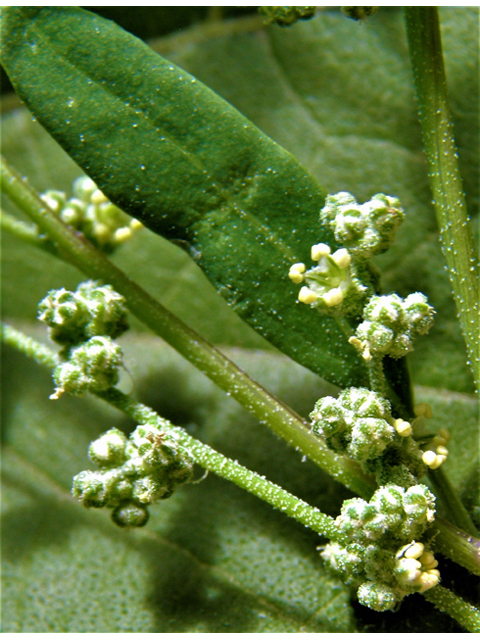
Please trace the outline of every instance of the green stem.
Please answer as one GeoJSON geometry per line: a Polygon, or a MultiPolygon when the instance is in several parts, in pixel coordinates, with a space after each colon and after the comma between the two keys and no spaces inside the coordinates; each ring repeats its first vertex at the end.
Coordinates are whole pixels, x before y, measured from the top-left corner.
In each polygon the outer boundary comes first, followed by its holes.
{"type": "Polygon", "coordinates": [[[357,463],[332,452],[310,431],[310,425],[293,411],[275,398],[221,353],[143,290],[86,240],[74,232],[50,210],[35,191],[23,181],[2,157],[0,178],[2,187],[7,196],[34,221],[56,245],[60,255],[78,268],[90,278],[103,280],[125,297],[129,310],[154,332],[161,337],[214,382],[271,429],[325,470],[337,480],[367,500],[376,488],[373,478],[365,475],[357,463]]]}
{"type": "MultiPolygon", "coordinates": [[[[167,429],[175,431],[179,442],[194,458],[196,462],[204,468],[232,482],[325,537],[341,542],[347,543],[347,538],[340,535],[334,519],[291,494],[269,480],[233,461],[192,437],[183,428],[175,427],[168,421],[162,418],[150,408],[134,400],[116,388],[112,388],[106,391],[95,394],[128,416],[138,424],[151,423],[161,430],[167,429]]],[[[59,363],[59,359],[52,350],[10,326],[0,323],[1,336],[3,341],[39,363],[52,369],[59,363]]]]}
{"type": "Polygon", "coordinates": [[[458,497],[443,469],[441,468],[429,472],[429,476],[436,491],[437,497],[443,501],[445,505],[448,505],[449,511],[449,516],[452,522],[473,536],[478,536],[478,532],[470,517],[468,512],[458,497]]]}
{"type": "Polygon", "coordinates": [[[334,519],[289,493],[269,480],[233,461],[192,437],[179,427],[174,427],[148,407],[134,400],[117,389],[114,388],[96,395],[126,414],[136,422],[140,424],[150,423],[161,429],[172,429],[178,436],[178,441],[194,458],[196,462],[204,468],[232,482],[323,536],[333,539],[339,542],[346,542],[346,538],[340,536],[334,519]]]}
{"type": "MultiPolygon", "coordinates": [[[[150,423],[161,429],[172,429],[178,435],[180,444],[193,455],[197,463],[206,469],[234,483],[325,537],[345,544],[349,540],[339,534],[335,520],[254,472],[231,460],[188,435],[183,429],[173,426],[147,406],[137,402],[117,389],[113,388],[107,391],[95,394],[140,424],[150,423]]],[[[436,587],[422,594],[443,611],[449,614],[469,630],[476,630],[478,611],[444,587],[436,587]]],[[[0,327],[3,341],[11,345],[43,365],[53,368],[58,362],[57,356],[50,349],[11,327],[1,323],[0,327]]],[[[438,528],[442,533],[445,528],[452,533],[456,529],[448,523],[439,524],[438,528]]],[[[469,537],[463,534],[465,550],[468,546],[469,537]]],[[[452,546],[458,536],[450,535],[452,546]]]]}
{"type": "Polygon", "coordinates": [[[466,341],[469,360],[477,387],[480,379],[479,322],[478,260],[476,256],[473,235],[467,212],[453,132],[453,125],[449,108],[438,13],[437,7],[424,7],[410,6],[404,8],[410,55],[419,107],[419,114],[429,171],[430,182],[443,250],[446,258],[450,278],[462,330],[466,341]]]}
{"type": "Polygon", "coordinates": [[[480,611],[476,608],[466,602],[451,591],[439,585],[422,593],[426,599],[432,603],[441,611],[448,614],[467,630],[473,633],[480,632],[480,611]]]}
{"type": "Polygon", "coordinates": [[[435,539],[435,547],[441,553],[467,569],[472,573],[476,575],[480,575],[480,540],[477,538],[466,533],[451,523],[440,518],[436,518],[431,528],[433,533],[439,532],[435,539]]]}
{"type": "Polygon", "coordinates": [[[0,209],[0,223],[2,230],[6,231],[23,241],[29,244],[45,250],[54,255],[57,255],[53,246],[48,241],[40,237],[37,229],[33,226],[27,224],[6,212],[0,209]]]}

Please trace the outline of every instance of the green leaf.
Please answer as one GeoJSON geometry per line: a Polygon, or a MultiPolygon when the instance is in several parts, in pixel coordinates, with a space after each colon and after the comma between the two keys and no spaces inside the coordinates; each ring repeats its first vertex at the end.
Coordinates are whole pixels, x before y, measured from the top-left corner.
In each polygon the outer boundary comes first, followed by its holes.
{"type": "Polygon", "coordinates": [[[77,8],[8,8],[3,11],[3,37],[2,61],[15,87],[31,111],[114,202],[158,233],[188,243],[192,255],[237,313],[272,343],[327,379],[344,386],[365,381],[365,367],[334,321],[320,318],[312,322],[311,309],[295,303],[297,287],[288,281],[288,267],[304,259],[309,246],[321,240],[333,244],[331,233],[315,224],[326,193],[295,158],[268,138],[238,112],[192,76],[152,52],[146,45],[109,22],[77,8]],[[285,333],[285,326],[295,328],[285,333]]]}
{"type": "MultiPolygon", "coordinates": [[[[346,189],[363,202],[379,191],[399,197],[408,215],[391,250],[374,260],[381,271],[383,290],[405,296],[414,291],[424,292],[437,311],[434,327],[426,337],[417,341],[414,352],[408,357],[414,383],[466,392],[474,391],[463,338],[460,332],[444,257],[441,251],[422,145],[402,13],[399,9],[383,9],[361,26],[337,13],[326,11],[313,20],[297,24],[288,30],[273,26],[262,36],[249,34],[211,38],[203,37],[200,28],[192,44],[168,49],[171,60],[184,67],[233,104],[266,133],[296,156],[331,194],[346,189]]],[[[478,7],[456,7],[441,9],[441,21],[451,105],[468,206],[474,229],[478,231],[480,165],[478,151],[480,136],[478,113],[479,86],[478,25],[478,7]]],[[[169,45],[160,40],[155,48],[162,52],[169,45]]]]}
{"type": "MultiPolygon", "coordinates": [[[[2,496],[3,632],[178,632],[369,632],[461,631],[449,618],[440,614],[420,597],[410,597],[403,603],[401,615],[377,614],[355,604],[346,586],[326,572],[315,547],[324,542],[317,535],[229,483],[210,475],[197,485],[187,485],[151,509],[151,519],[144,529],[132,531],[118,530],[104,511],[84,509],[69,496],[72,475],[92,466],[86,455],[90,440],[115,425],[128,433],[135,425],[96,398],[48,400],[53,387],[50,374],[11,349],[4,350],[2,389],[8,401],[4,407],[3,492],[2,496]]],[[[151,336],[128,334],[121,340],[138,396],[191,433],[289,489],[297,495],[335,516],[348,492],[265,429],[186,362],[151,336]]],[[[231,355],[252,375],[305,416],[317,397],[332,390],[309,372],[282,356],[237,350],[231,355]]],[[[41,336],[45,332],[25,324],[24,331],[41,336]]]]}

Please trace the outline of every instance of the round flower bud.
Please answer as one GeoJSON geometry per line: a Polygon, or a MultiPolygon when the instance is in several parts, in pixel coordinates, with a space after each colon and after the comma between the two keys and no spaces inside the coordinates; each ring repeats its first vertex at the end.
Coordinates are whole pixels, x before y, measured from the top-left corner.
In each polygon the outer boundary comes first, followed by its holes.
{"type": "Polygon", "coordinates": [[[149,518],[149,513],[147,507],[144,506],[135,502],[125,502],[114,509],[111,516],[114,523],[121,527],[144,527],[149,518]]]}
{"type": "Polygon", "coordinates": [[[119,430],[113,427],[98,439],[91,443],[88,453],[90,459],[101,468],[113,467],[122,465],[127,459],[126,453],[127,437],[119,430]]]}
{"type": "Polygon", "coordinates": [[[396,590],[384,584],[373,582],[364,582],[359,588],[357,592],[358,599],[361,604],[379,612],[394,610],[398,602],[401,598],[396,590]]]}

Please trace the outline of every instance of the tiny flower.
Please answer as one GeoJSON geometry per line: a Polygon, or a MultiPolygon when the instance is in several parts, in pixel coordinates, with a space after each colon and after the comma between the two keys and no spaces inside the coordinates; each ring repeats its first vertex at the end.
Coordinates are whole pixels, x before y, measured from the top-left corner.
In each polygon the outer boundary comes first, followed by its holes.
{"type": "Polygon", "coordinates": [[[358,314],[362,308],[367,289],[356,276],[351,267],[351,257],[347,249],[339,249],[333,255],[328,244],[321,243],[311,246],[311,257],[318,264],[307,271],[304,263],[297,263],[290,267],[289,276],[291,280],[297,284],[305,282],[305,286],[301,289],[298,297],[299,301],[310,305],[323,313],[344,313],[348,315],[358,314]]]}

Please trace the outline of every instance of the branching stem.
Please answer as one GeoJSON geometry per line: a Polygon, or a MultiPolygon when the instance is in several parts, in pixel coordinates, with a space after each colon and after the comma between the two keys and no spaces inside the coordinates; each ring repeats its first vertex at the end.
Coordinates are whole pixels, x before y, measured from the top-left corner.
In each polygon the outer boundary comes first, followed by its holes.
{"type": "Polygon", "coordinates": [[[325,470],[337,480],[367,500],[376,488],[373,478],[365,475],[357,463],[332,453],[310,430],[310,425],[291,409],[279,401],[209,343],[132,281],[101,252],[60,220],[2,157],[1,168],[1,183],[4,191],[18,207],[30,217],[55,244],[61,257],[67,260],[89,277],[112,285],[114,289],[124,296],[129,310],[155,333],[161,337],[214,382],[271,429],[325,470]]]}

